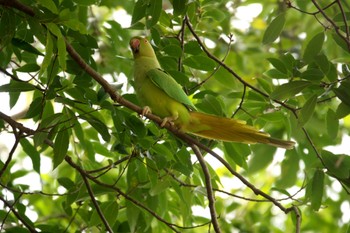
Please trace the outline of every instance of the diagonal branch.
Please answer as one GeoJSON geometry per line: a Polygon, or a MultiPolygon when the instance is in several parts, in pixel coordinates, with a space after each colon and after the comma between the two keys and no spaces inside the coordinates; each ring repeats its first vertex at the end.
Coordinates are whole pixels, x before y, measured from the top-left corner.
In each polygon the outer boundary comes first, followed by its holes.
{"type": "Polygon", "coordinates": [[[18,219],[19,220],[23,223],[24,227],[25,225],[26,227],[30,232],[35,233],[37,232],[33,226],[27,222],[27,220],[22,217],[13,206],[14,205],[12,205],[0,195],[0,199],[4,204],[4,205],[8,207],[18,219]]]}
{"type": "Polygon", "coordinates": [[[79,169],[79,174],[80,172],[82,178],[84,182],[90,197],[93,204],[96,209],[97,212],[99,216],[102,221],[108,232],[113,233],[113,231],[105,217],[95,198],[95,197],[89,182],[86,177],[84,173],[80,170],[79,169]]]}
{"type": "Polygon", "coordinates": [[[212,186],[210,173],[205,161],[199,149],[196,145],[192,144],[191,147],[195,154],[200,164],[204,174],[205,180],[206,185],[205,185],[207,192],[209,204],[210,213],[211,217],[211,222],[213,223],[214,229],[216,233],[221,233],[221,231],[217,220],[217,216],[215,208],[215,199],[212,186]]]}

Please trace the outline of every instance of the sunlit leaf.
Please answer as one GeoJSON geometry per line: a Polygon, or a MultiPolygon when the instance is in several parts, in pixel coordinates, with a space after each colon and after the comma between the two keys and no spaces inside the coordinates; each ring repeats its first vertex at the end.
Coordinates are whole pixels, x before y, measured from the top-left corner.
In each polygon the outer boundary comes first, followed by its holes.
{"type": "Polygon", "coordinates": [[[324,31],[314,36],[308,43],[306,47],[303,55],[303,59],[308,63],[312,61],[320,52],[322,48],[325,37],[324,31]]]}
{"type": "Polygon", "coordinates": [[[284,27],[285,21],[285,14],[280,14],[280,15],[273,19],[266,29],[264,33],[263,40],[263,44],[266,44],[274,42],[279,36],[282,31],[284,27]]]}
{"type": "Polygon", "coordinates": [[[299,93],[304,89],[312,85],[313,84],[307,81],[293,81],[288,83],[287,83],[277,87],[276,88],[270,95],[272,99],[286,99],[291,97],[294,96],[299,93]]]}

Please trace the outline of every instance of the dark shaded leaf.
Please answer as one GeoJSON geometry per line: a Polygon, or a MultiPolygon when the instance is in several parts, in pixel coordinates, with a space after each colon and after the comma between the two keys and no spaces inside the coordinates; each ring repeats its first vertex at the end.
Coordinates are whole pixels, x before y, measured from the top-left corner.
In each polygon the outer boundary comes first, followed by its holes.
{"type": "Polygon", "coordinates": [[[347,80],[343,82],[342,83],[338,88],[334,88],[333,91],[340,100],[345,104],[349,106],[350,106],[350,91],[349,93],[350,87],[350,81],[348,80],[347,80]]]}
{"type": "Polygon", "coordinates": [[[148,28],[150,28],[154,26],[158,21],[160,17],[162,9],[162,0],[152,0],[151,2],[150,0],[147,9],[148,17],[149,15],[150,19],[148,19],[146,24],[148,28]]]}
{"type": "Polygon", "coordinates": [[[199,55],[195,55],[185,59],[183,62],[183,64],[195,69],[207,71],[213,71],[213,70],[215,67],[215,62],[209,58],[205,56],[199,55]]]}
{"type": "Polygon", "coordinates": [[[309,98],[301,109],[300,113],[299,118],[301,125],[305,125],[309,119],[310,119],[313,114],[314,113],[317,101],[317,95],[314,95],[309,98]]]}
{"type": "Polygon", "coordinates": [[[173,3],[174,12],[174,14],[175,16],[179,15],[183,15],[186,9],[186,6],[187,0],[173,0],[172,5],[173,3]]]}
{"type": "Polygon", "coordinates": [[[313,177],[312,182],[312,189],[311,202],[311,206],[313,210],[318,211],[321,205],[322,201],[324,186],[324,175],[323,171],[319,170],[316,170],[313,177]]]}
{"type": "Polygon", "coordinates": [[[43,110],[43,99],[42,97],[38,97],[34,99],[30,105],[25,117],[26,118],[33,118],[35,116],[39,115],[43,110]]]}
{"type": "Polygon", "coordinates": [[[69,141],[69,137],[68,130],[65,128],[61,128],[61,129],[58,133],[55,140],[53,152],[54,152],[53,165],[54,170],[56,167],[62,163],[67,153],[68,149],[69,141]]]}
{"type": "Polygon", "coordinates": [[[40,70],[40,66],[35,63],[28,63],[30,64],[26,64],[16,69],[17,72],[22,72],[26,73],[31,72],[35,72],[40,70]]]}
{"type": "Polygon", "coordinates": [[[13,46],[18,47],[20,49],[28,52],[31,53],[38,55],[42,55],[43,57],[43,54],[38,50],[30,44],[23,40],[16,38],[12,38],[11,42],[13,46]]]}
{"type": "Polygon", "coordinates": [[[29,83],[25,82],[20,82],[14,81],[7,84],[0,86],[0,92],[21,92],[32,91],[36,89],[35,86],[29,83]]]}
{"type": "Polygon", "coordinates": [[[40,155],[39,153],[31,143],[25,138],[21,138],[20,143],[25,153],[31,158],[34,171],[36,171],[39,175],[40,173],[40,155]]]}
{"type": "Polygon", "coordinates": [[[338,133],[339,125],[339,121],[337,117],[335,112],[331,109],[329,109],[326,116],[327,131],[329,138],[333,139],[337,137],[338,133]]]}

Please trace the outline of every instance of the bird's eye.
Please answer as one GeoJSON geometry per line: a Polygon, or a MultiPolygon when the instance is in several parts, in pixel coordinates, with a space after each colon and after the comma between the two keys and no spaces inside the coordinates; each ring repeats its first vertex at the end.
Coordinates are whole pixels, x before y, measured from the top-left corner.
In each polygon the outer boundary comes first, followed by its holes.
{"type": "Polygon", "coordinates": [[[145,43],[148,43],[148,40],[145,39],[145,43]]]}

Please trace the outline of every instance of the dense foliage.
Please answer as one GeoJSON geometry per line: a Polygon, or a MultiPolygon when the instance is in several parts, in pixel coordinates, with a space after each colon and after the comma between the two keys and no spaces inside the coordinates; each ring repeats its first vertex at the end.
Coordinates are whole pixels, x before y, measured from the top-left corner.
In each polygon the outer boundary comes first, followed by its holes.
{"type": "Polygon", "coordinates": [[[26,100],[21,113],[12,116],[1,108],[0,117],[1,142],[0,183],[0,230],[6,232],[279,232],[346,232],[349,227],[350,156],[346,154],[349,140],[350,86],[349,52],[350,48],[350,3],[341,0],[329,1],[293,1],[163,0],[114,1],[108,0],[0,0],[0,54],[1,94],[9,99],[5,104],[11,108],[21,105],[21,98],[26,100]],[[296,141],[296,147],[288,151],[265,145],[252,145],[195,139],[179,133],[170,126],[160,129],[158,117],[139,117],[141,110],[133,90],[133,60],[128,44],[131,36],[147,36],[152,42],[162,67],[182,85],[198,109],[203,112],[243,120],[277,138],[296,141]]]}

